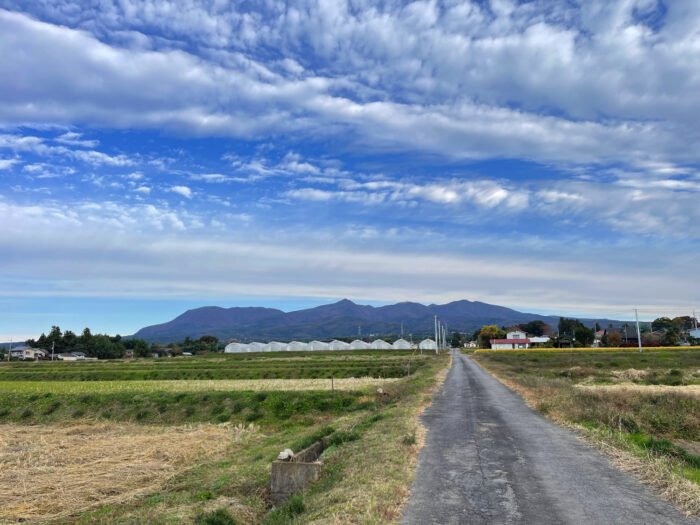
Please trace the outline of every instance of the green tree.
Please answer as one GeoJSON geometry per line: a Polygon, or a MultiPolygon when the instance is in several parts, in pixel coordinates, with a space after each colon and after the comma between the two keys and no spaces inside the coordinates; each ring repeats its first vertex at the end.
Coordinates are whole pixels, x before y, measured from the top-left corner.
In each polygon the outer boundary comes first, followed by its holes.
{"type": "Polygon", "coordinates": [[[652,330],[654,331],[661,330],[665,331],[672,327],[673,323],[671,319],[667,317],[656,318],[652,323],[652,330]]]}
{"type": "Polygon", "coordinates": [[[536,320],[523,324],[519,325],[520,329],[530,335],[538,337],[543,335],[546,324],[540,320],[536,320]]]}
{"type": "Polygon", "coordinates": [[[490,348],[490,339],[500,339],[505,337],[505,333],[501,330],[495,325],[486,325],[480,329],[478,338],[479,342],[479,346],[482,348],[490,348]]]}

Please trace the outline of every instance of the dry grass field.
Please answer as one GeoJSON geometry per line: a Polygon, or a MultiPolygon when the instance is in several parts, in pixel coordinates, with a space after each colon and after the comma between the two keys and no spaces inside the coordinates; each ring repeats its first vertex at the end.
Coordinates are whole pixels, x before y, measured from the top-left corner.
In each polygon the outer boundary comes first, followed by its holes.
{"type": "MultiPolygon", "coordinates": [[[[448,361],[447,356],[424,356],[408,376],[406,361],[413,356],[402,354],[347,356],[354,367],[338,364],[347,357],[342,354],[284,359],[284,372],[295,378],[226,379],[215,369],[213,379],[196,379],[197,375],[220,363],[231,365],[232,359],[195,358],[180,362],[136,363],[99,362],[73,368],[68,365],[6,366],[0,387],[0,523],[108,524],[213,523],[263,524],[302,523],[390,523],[396,520],[412,480],[421,432],[415,416],[426,403],[448,361]],[[301,495],[277,507],[271,507],[268,491],[270,465],[281,449],[290,448],[297,451],[325,435],[332,445],[324,452],[322,478],[301,495]],[[362,372],[368,369],[383,373],[386,369],[400,371],[403,377],[347,377],[348,372],[362,372]],[[151,369],[174,369],[181,379],[160,379],[151,369]],[[31,380],[35,372],[49,377],[46,381],[31,380]],[[124,379],[128,369],[145,370],[124,379]],[[310,377],[309,361],[314,361],[313,373],[321,377],[310,377]],[[329,380],[339,370],[345,377],[329,380]],[[79,374],[83,380],[62,380],[79,374]],[[113,380],[94,380],[108,374],[113,380]]],[[[276,367],[265,361],[279,356],[245,356],[252,376],[276,367]]]]}
{"type": "Polygon", "coordinates": [[[123,502],[156,489],[179,472],[182,467],[215,455],[234,446],[250,430],[243,426],[217,425],[201,425],[189,427],[161,427],[104,423],[79,422],[47,426],[0,425],[0,493],[3,503],[0,507],[0,521],[15,523],[19,521],[43,521],[67,515],[77,510],[123,502]]]}

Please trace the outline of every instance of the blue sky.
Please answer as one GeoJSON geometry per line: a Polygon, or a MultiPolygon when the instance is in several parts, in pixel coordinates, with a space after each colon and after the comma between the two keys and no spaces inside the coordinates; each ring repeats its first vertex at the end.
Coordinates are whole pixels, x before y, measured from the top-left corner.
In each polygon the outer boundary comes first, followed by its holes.
{"type": "Polygon", "coordinates": [[[531,311],[629,318],[636,305],[647,319],[661,314],[686,315],[700,305],[700,201],[700,3],[688,0],[413,2],[253,2],[134,0],[0,2],[0,340],[38,335],[55,323],[69,329],[129,333],[198,305],[261,305],[292,309],[346,297],[372,305],[407,300],[441,303],[465,297],[531,311]]]}

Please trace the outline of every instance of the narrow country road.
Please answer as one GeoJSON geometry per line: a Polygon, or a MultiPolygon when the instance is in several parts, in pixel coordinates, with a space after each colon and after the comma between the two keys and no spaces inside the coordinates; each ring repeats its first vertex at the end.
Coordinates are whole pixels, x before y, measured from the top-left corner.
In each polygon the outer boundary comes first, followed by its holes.
{"type": "Polygon", "coordinates": [[[689,519],[631,476],[612,467],[604,456],[579,441],[572,432],[556,425],[529,408],[519,396],[508,389],[466,356],[455,351],[452,367],[422,419],[428,430],[426,445],[421,452],[415,481],[401,524],[613,524],[617,525],[700,524],[695,520],[689,519]]]}

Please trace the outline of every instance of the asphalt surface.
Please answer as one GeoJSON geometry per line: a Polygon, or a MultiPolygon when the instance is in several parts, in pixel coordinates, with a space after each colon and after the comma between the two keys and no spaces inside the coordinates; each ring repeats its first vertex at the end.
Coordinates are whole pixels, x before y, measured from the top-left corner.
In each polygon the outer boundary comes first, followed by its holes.
{"type": "Polygon", "coordinates": [[[455,351],[452,367],[422,419],[428,430],[425,447],[421,450],[416,476],[401,524],[588,524],[700,524],[697,520],[689,519],[628,474],[615,469],[603,455],[583,443],[570,431],[556,425],[529,408],[519,396],[504,386],[469,358],[455,351]]]}

